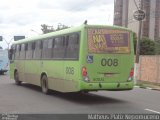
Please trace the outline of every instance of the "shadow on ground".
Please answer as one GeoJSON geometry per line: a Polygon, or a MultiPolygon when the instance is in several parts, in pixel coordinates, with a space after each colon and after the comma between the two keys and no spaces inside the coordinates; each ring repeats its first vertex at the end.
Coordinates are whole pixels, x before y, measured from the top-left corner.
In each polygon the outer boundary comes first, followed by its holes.
{"type": "MultiPolygon", "coordinates": [[[[93,92],[87,93],[63,93],[51,90],[50,91],[48,95],[49,96],[55,97],[63,99],[74,102],[77,104],[77,103],[80,104],[88,104],[86,105],[91,104],[107,104],[114,103],[112,104],[119,103],[126,103],[127,101],[117,99],[101,95],[98,95],[93,92]]],[[[23,82],[22,87],[33,90],[37,92],[41,92],[41,88],[37,86],[26,83],[24,83],[23,82]]],[[[107,95],[107,90],[106,93],[107,95]]]]}

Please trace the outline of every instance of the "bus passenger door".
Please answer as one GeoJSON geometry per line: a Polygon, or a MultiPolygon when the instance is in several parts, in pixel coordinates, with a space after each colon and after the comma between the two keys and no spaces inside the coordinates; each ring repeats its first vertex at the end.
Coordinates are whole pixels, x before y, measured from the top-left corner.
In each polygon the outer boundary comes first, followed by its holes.
{"type": "MultiPolygon", "coordinates": [[[[24,77],[25,63],[24,65],[25,61],[24,58],[25,60],[25,49],[24,44],[19,44],[17,45],[16,46],[15,58],[16,60],[14,62],[14,66],[15,64],[14,68],[17,69],[19,78],[20,81],[24,81],[25,78],[24,77]]],[[[13,72],[14,74],[14,71],[13,72]]]]}
{"type": "Polygon", "coordinates": [[[15,48],[12,44],[10,51],[9,49],[8,57],[10,61],[9,68],[10,72],[9,72],[11,80],[12,79],[14,79],[14,66],[15,52],[15,48]]]}

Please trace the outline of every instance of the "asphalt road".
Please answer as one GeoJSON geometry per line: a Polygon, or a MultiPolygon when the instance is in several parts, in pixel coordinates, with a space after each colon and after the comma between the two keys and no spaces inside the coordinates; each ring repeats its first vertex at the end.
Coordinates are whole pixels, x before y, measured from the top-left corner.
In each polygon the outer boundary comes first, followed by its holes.
{"type": "Polygon", "coordinates": [[[71,113],[76,114],[76,113],[80,114],[85,113],[85,114],[100,113],[140,113],[138,114],[145,113],[149,113],[153,114],[156,113],[160,114],[160,91],[151,90],[139,88],[134,88],[134,90],[128,91],[105,91],[93,92],[86,94],[64,94],[52,91],[50,95],[45,95],[41,93],[41,91],[40,87],[35,86],[27,84],[26,83],[21,86],[19,86],[15,85],[13,80],[10,80],[8,75],[0,75],[0,113],[22,113],[33,114],[40,113],[54,114],[71,113]]]}

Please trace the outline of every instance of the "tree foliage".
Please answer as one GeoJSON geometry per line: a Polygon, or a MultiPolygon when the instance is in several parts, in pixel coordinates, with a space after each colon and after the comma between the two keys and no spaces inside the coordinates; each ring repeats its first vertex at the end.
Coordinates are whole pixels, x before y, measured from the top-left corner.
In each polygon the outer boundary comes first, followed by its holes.
{"type": "MultiPolygon", "coordinates": [[[[140,41],[140,55],[151,55],[160,54],[160,43],[158,44],[153,40],[150,39],[146,37],[142,37],[142,39],[140,41]],[[159,47],[159,52],[157,52],[158,50],[159,47]]],[[[137,39],[136,33],[133,33],[134,48],[134,51],[136,55],[136,51],[137,39]]]]}
{"type": "Polygon", "coordinates": [[[49,26],[45,24],[42,24],[41,27],[41,29],[44,35],[45,34],[50,32],[54,32],[56,30],[52,27],[54,26],[49,26]]]}
{"type": "Polygon", "coordinates": [[[143,37],[140,41],[140,55],[155,55],[155,42],[152,40],[146,37],[143,37]]]}
{"type": "Polygon", "coordinates": [[[156,41],[155,44],[155,51],[156,55],[160,55],[160,41],[156,41]]]}
{"type": "Polygon", "coordinates": [[[51,26],[44,24],[41,25],[41,29],[43,33],[44,34],[57,31],[64,29],[70,28],[69,27],[63,24],[59,23],[55,29],[53,26],[51,26]]]}

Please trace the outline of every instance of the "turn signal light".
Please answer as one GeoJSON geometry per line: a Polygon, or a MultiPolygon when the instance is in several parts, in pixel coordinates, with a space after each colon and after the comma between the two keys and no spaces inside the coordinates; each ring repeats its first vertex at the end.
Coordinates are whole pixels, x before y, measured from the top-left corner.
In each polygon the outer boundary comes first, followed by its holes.
{"type": "Polygon", "coordinates": [[[131,68],[129,75],[128,81],[132,81],[133,80],[134,72],[134,68],[131,68]]]}
{"type": "Polygon", "coordinates": [[[134,73],[134,69],[133,67],[130,71],[130,77],[133,77],[134,73]]]}
{"type": "Polygon", "coordinates": [[[87,69],[88,68],[84,67],[82,69],[82,76],[87,76],[87,69]]]}
{"type": "Polygon", "coordinates": [[[85,82],[89,82],[89,76],[88,78],[87,68],[86,67],[82,67],[82,73],[83,79],[85,82]]]}

